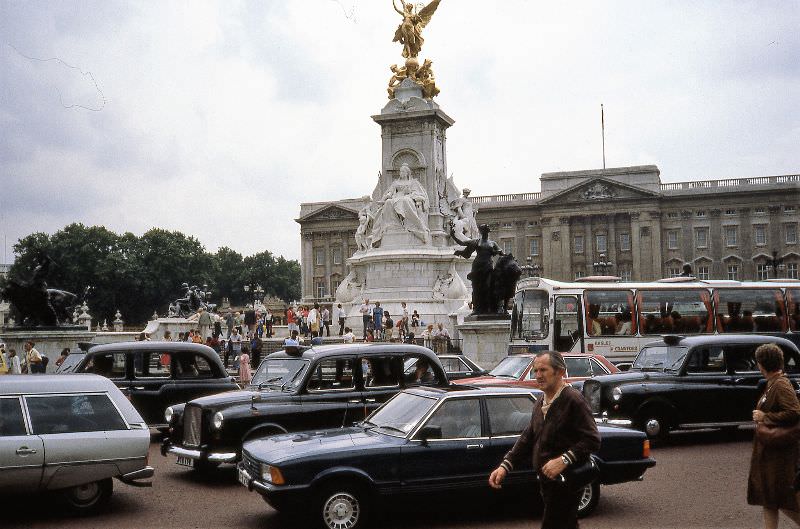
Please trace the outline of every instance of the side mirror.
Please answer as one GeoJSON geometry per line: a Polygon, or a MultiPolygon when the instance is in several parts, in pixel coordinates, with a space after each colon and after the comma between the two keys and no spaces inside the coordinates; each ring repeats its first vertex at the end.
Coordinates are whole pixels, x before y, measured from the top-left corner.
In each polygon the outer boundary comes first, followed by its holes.
{"type": "Polygon", "coordinates": [[[417,434],[417,439],[421,440],[423,444],[427,444],[428,439],[442,439],[442,430],[440,426],[432,425],[427,425],[422,427],[417,434]]]}

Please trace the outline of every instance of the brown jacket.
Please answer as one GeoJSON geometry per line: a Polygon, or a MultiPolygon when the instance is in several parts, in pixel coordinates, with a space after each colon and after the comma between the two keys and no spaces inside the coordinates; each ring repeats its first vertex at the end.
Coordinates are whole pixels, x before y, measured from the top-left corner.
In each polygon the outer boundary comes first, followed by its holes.
{"type": "MultiPolygon", "coordinates": [[[[748,504],[761,505],[772,509],[783,508],[795,511],[800,510],[795,493],[792,488],[798,456],[798,449],[796,445],[785,448],[765,447],[754,437],[747,493],[748,504]]],[[[777,424],[794,424],[800,419],[800,404],[790,381],[785,377],[781,376],[768,385],[755,408],[765,412],[765,422],[777,424]]]]}
{"type": "Polygon", "coordinates": [[[572,387],[567,385],[549,408],[546,419],[542,412],[543,398],[539,398],[534,407],[530,424],[526,428],[510,451],[506,454],[503,464],[509,470],[523,462],[532,459],[533,468],[538,472],[547,461],[565,454],[573,464],[586,461],[591,453],[598,452],[600,445],[600,437],[589,407],[582,394],[572,387]]]}

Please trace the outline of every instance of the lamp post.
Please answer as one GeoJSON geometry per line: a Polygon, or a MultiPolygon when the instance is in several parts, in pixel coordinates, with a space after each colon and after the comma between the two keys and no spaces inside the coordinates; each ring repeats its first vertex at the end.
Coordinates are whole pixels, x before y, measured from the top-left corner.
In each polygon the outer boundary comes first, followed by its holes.
{"type": "Polygon", "coordinates": [[[524,273],[526,273],[527,277],[540,277],[542,267],[537,263],[532,263],[532,256],[527,256],[526,259],[527,264],[521,267],[520,267],[524,273]]]}
{"type": "Polygon", "coordinates": [[[784,271],[785,266],[783,263],[784,259],[782,257],[778,258],[778,251],[773,249],[772,254],[772,258],[766,260],[767,266],[771,267],[773,271],[774,278],[778,279],[778,270],[784,271]]]}
{"type": "Polygon", "coordinates": [[[610,270],[614,263],[610,261],[606,261],[607,257],[605,253],[599,253],[599,260],[593,263],[593,267],[595,275],[608,275],[610,270]]]}

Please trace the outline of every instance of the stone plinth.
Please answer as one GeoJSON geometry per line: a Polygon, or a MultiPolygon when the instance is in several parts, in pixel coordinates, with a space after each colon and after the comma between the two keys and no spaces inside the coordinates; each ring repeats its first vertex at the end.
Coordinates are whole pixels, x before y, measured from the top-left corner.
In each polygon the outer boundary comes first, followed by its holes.
{"type": "Polygon", "coordinates": [[[510,319],[503,320],[487,320],[471,321],[467,320],[462,324],[456,326],[462,340],[462,352],[469,358],[485,368],[491,369],[507,356],[510,334],[510,319]]]}
{"type": "Polygon", "coordinates": [[[96,333],[80,327],[43,329],[35,328],[11,328],[0,329],[0,341],[6,342],[6,350],[15,349],[19,358],[24,361],[25,356],[24,343],[30,340],[35,343],[35,348],[43,355],[49,358],[47,373],[55,372],[55,362],[64,348],[70,348],[71,352],[79,351],[78,342],[92,342],[96,333]]]}

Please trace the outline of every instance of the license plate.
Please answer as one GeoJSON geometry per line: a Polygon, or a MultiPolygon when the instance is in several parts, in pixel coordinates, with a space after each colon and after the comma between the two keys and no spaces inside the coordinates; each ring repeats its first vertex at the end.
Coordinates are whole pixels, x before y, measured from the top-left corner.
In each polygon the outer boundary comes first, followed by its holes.
{"type": "Polygon", "coordinates": [[[194,467],[194,461],[192,458],[184,456],[177,456],[177,464],[180,465],[192,468],[194,467]]]}
{"type": "Polygon", "coordinates": [[[240,483],[244,486],[249,488],[250,478],[251,480],[249,473],[242,469],[238,469],[238,478],[240,483]]]}

